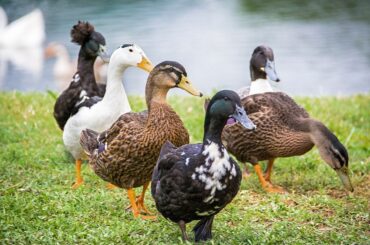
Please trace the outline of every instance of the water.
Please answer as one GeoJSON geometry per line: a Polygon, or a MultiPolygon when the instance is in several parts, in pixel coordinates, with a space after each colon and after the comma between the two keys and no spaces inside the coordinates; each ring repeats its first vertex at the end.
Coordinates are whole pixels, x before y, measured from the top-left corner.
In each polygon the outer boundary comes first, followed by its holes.
{"type": "MultiPolygon", "coordinates": [[[[130,1],[0,1],[0,5],[6,10],[10,22],[37,7],[43,11],[46,27],[46,42],[57,41],[67,46],[68,50],[73,57],[77,57],[78,47],[70,42],[69,30],[79,20],[87,20],[94,24],[96,29],[104,35],[111,51],[123,43],[137,43],[142,47],[154,64],[165,60],[175,60],[184,65],[194,85],[203,92],[207,93],[219,89],[236,89],[249,85],[249,59],[254,48],[262,43],[268,45],[274,49],[277,72],[282,81],[273,86],[292,95],[318,96],[323,95],[346,95],[370,91],[370,1],[299,1],[295,0],[233,1],[188,1],[182,0],[130,1]]],[[[11,62],[1,63],[3,74],[0,78],[0,90],[36,91],[59,90],[53,78],[52,70],[55,60],[44,60],[41,71],[35,75],[11,62]]],[[[131,67],[124,75],[124,85],[129,94],[143,94],[147,73],[131,67]]]]}

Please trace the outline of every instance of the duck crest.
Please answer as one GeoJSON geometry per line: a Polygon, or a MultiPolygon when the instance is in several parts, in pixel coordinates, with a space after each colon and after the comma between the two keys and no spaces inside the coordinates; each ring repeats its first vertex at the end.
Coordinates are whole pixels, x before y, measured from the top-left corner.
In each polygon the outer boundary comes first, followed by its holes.
{"type": "Polygon", "coordinates": [[[223,190],[227,187],[226,182],[232,179],[237,174],[235,166],[230,160],[231,159],[223,145],[207,140],[207,143],[203,146],[202,155],[205,157],[204,164],[199,166],[195,168],[195,172],[192,176],[192,180],[198,179],[205,184],[205,190],[210,190],[210,195],[204,198],[204,203],[211,203],[216,201],[215,195],[217,190],[219,191],[223,190]]]}

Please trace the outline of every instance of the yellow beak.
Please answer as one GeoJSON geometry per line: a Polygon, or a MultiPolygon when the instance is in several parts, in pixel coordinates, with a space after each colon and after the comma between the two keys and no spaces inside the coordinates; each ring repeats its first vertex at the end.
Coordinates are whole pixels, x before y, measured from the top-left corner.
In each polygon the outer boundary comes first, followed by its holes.
{"type": "Polygon", "coordinates": [[[141,62],[137,64],[137,68],[138,67],[148,72],[151,72],[153,69],[154,68],[152,64],[149,59],[145,58],[147,57],[142,56],[142,58],[141,62]]]}
{"type": "Polygon", "coordinates": [[[182,89],[186,91],[195,96],[203,97],[203,94],[194,88],[191,83],[186,76],[182,75],[181,81],[180,82],[177,86],[182,89]]]}

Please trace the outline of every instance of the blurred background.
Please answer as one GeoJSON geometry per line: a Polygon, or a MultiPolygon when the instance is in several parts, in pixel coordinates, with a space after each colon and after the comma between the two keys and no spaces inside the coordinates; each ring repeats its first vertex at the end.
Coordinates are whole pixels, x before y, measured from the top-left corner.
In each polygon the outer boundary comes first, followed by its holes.
{"type": "MultiPolygon", "coordinates": [[[[184,65],[194,85],[204,92],[208,93],[215,89],[237,89],[250,84],[249,61],[254,48],[262,43],[274,49],[276,69],[282,82],[273,84],[276,89],[295,95],[319,96],[324,95],[347,95],[370,91],[370,0],[346,0],[330,1],[308,0],[203,0],[154,0],[150,1],[130,0],[113,0],[109,1],[93,0],[78,1],[74,0],[50,1],[12,0],[6,1],[0,0],[0,5],[4,11],[0,16],[0,90],[39,91],[53,90],[60,91],[63,87],[55,76],[54,67],[57,61],[57,54],[45,59],[45,48],[52,42],[57,42],[64,50],[61,58],[73,65],[80,47],[70,42],[70,29],[79,19],[91,22],[106,38],[109,51],[113,51],[120,45],[126,43],[135,43],[142,47],[154,64],[167,60],[175,60],[184,65]],[[6,32],[11,22],[18,23],[20,27],[14,24],[13,29],[20,29],[11,35],[6,32]],[[41,10],[22,22],[20,18],[30,13],[37,8],[41,10]]],[[[129,68],[124,75],[124,85],[129,94],[143,94],[147,74],[139,69],[129,68]]]]}

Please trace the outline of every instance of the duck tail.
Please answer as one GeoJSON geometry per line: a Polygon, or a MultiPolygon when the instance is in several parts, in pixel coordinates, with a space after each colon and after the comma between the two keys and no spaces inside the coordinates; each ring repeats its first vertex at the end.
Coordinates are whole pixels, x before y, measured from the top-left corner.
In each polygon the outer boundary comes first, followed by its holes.
{"type": "Polygon", "coordinates": [[[95,150],[99,148],[99,143],[98,139],[99,133],[90,129],[86,129],[82,131],[80,137],[80,143],[85,152],[88,156],[91,156],[94,152],[95,150]]]}
{"type": "Polygon", "coordinates": [[[311,134],[311,139],[316,146],[319,150],[321,157],[327,162],[329,161],[333,163],[329,164],[335,169],[338,169],[345,166],[348,166],[349,159],[347,150],[344,146],[332,132],[322,123],[318,121],[314,120],[309,120],[309,126],[311,134]]]}
{"type": "Polygon", "coordinates": [[[214,216],[210,216],[203,219],[198,222],[193,229],[193,231],[195,234],[195,242],[204,241],[211,239],[212,239],[212,227],[214,216]]]}

